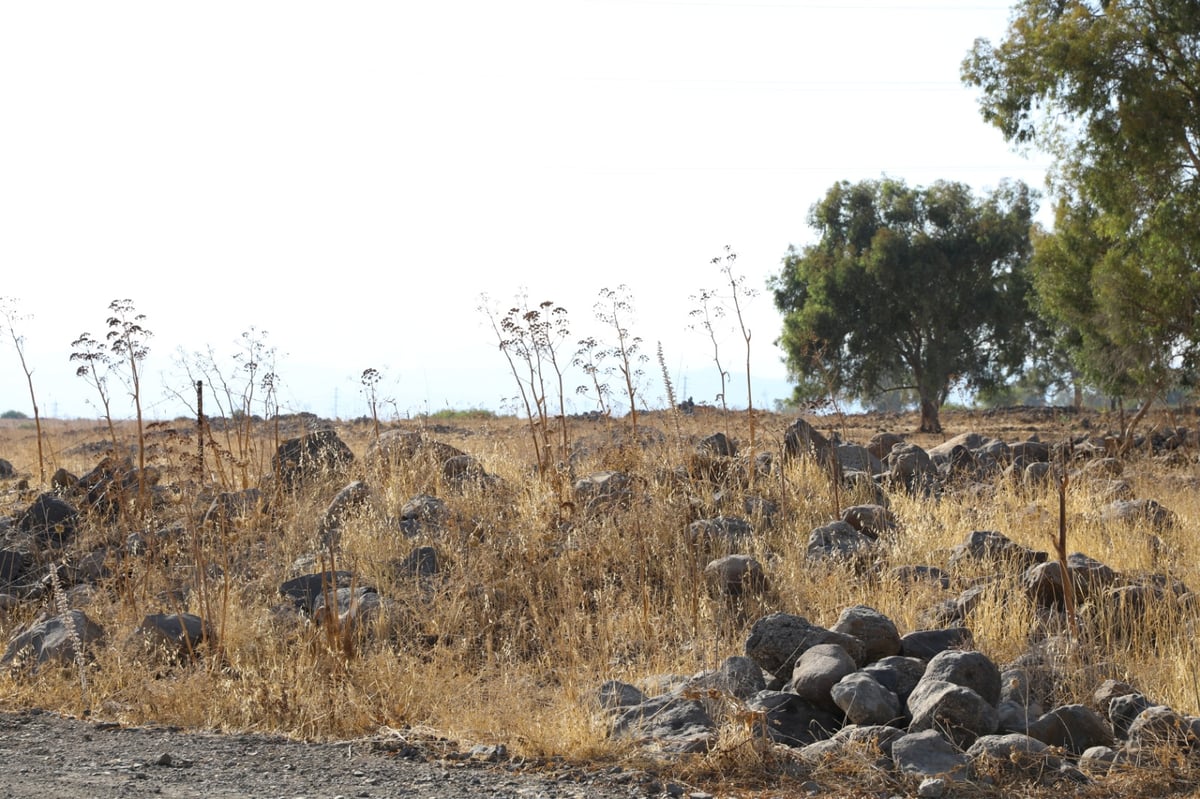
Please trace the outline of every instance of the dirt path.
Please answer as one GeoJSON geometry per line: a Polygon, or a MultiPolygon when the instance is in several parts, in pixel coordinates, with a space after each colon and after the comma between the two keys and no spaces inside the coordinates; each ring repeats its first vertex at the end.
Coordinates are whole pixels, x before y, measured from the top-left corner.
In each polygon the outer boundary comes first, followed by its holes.
{"type": "MultiPolygon", "coordinates": [[[[314,797],[444,799],[474,797],[627,799],[662,794],[665,787],[637,773],[591,773],[570,769],[547,773],[505,765],[439,758],[396,737],[313,744],[276,737],[185,732],[166,728],[134,728],[70,719],[49,713],[35,711],[0,714],[0,796],[27,799],[80,799],[96,797],[148,797],[226,799],[237,797],[314,797]]],[[[685,797],[695,792],[678,786],[667,786],[671,793],[685,797]]]]}

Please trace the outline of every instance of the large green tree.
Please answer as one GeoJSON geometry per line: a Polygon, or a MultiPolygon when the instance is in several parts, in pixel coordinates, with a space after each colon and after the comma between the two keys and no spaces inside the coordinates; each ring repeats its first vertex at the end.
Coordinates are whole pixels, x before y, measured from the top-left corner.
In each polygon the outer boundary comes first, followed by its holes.
{"type": "Polygon", "coordinates": [[[1074,355],[1083,372],[1107,389],[1121,394],[1139,390],[1147,401],[1193,370],[1200,331],[1200,20],[1200,3],[1176,0],[1027,0],[1017,4],[1005,38],[998,44],[979,39],[963,64],[964,81],[981,89],[981,114],[1015,144],[1036,146],[1054,157],[1051,183],[1057,210],[1055,230],[1037,240],[1034,264],[1040,304],[1078,343],[1074,355]]]}
{"type": "Polygon", "coordinates": [[[863,396],[904,388],[915,389],[920,398],[921,431],[940,432],[939,410],[958,381],[979,388],[1003,379],[1023,364],[1035,322],[1028,302],[1031,217],[1036,207],[1033,193],[1021,182],[1005,182],[988,195],[978,198],[964,183],[938,182],[926,188],[909,188],[903,181],[885,179],[855,183],[839,182],[810,210],[809,223],[820,239],[803,249],[789,248],[782,270],[772,281],[776,305],[785,316],[781,343],[794,378],[824,380],[831,390],[863,396]]]}

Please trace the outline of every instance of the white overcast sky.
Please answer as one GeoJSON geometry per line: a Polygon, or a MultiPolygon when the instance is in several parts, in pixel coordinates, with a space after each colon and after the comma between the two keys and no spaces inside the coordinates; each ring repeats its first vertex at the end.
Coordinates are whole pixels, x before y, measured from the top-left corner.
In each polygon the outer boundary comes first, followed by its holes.
{"type": "MultiPolygon", "coordinates": [[[[517,390],[478,304],[483,291],[505,308],[519,291],[566,306],[575,333],[607,335],[592,319],[598,291],[626,283],[636,304],[630,327],[652,357],[660,340],[678,395],[711,402],[718,391],[709,340],[689,328],[690,295],[721,282],[712,260],[728,243],[738,255],[737,271],[762,292],[747,307],[757,406],[789,393],[776,339],[782,323],[765,285],[791,244],[809,243],[806,213],[835,181],[898,177],[915,186],[950,178],[983,190],[1010,176],[1041,188],[1046,160],[1018,155],[979,116],[975,96],[959,80],[960,63],[976,37],[1000,38],[1010,14],[1008,4],[962,0],[717,0],[480,0],[361,2],[89,2],[0,3],[0,297],[14,298],[28,318],[18,323],[43,415],[96,417],[94,392],[74,374],[69,345],[83,331],[102,337],[110,300],[130,297],[154,333],[143,389],[150,417],[174,417],[189,383],[176,366],[183,353],[212,350],[227,369],[243,330],[265,330],[278,352],[284,409],[347,417],[367,413],[359,376],[367,366],[381,370],[388,415],[469,407],[497,408],[517,390]]],[[[0,343],[0,408],[32,412],[27,388],[8,332],[0,343]]],[[[740,337],[721,330],[721,354],[735,381],[729,400],[744,407],[744,350],[740,337]]],[[[660,368],[647,363],[647,402],[662,403],[660,368]]],[[[115,416],[132,414],[123,393],[114,404],[115,416]]]]}

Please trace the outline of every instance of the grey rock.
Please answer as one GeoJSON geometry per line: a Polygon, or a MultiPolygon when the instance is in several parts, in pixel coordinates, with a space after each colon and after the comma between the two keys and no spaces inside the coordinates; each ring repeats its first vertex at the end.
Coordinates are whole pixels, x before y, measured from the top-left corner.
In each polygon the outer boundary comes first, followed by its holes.
{"type": "Polygon", "coordinates": [[[630,478],[624,472],[608,470],[594,473],[581,478],[574,483],[573,490],[576,502],[585,512],[594,512],[627,506],[632,494],[630,478]]]}
{"type": "Polygon", "coordinates": [[[85,658],[89,645],[102,643],[105,637],[104,630],[79,610],[72,610],[67,613],[48,618],[34,624],[11,639],[6,651],[0,659],[0,666],[19,668],[30,666],[34,671],[41,665],[52,662],[62,665],[69,665],[75,662],[79,653],[74,642],[78,641],[83,645],[85,658]]]}
{"type": "Polygon", "coordinates": [[[1154,529],[1161,530],[1168,529],[1177,525],[1179,520],[1177,515],[1153,499],[1115,500],[1101,512],[1101,519],[1104,523],[1133,525],[1143,523],[1154,529]]]}
{"type": "Polygon", "coordinates": [[[336,476],[346,466],[354,461],[353,453],[332,428],[314,431],[300,437],[286,440],[279,445],[272,461],[274,473],[285,488],[295,488],[302,482],[327,475],[336,476]]]}
{"type": "Polygon", "coordinates": [[[969,746],[978,736],[992,734],[998,729],[999,721],[996,709],[972,689],[952,683],[924,678],[909,696],[907,704],[912,720],[909,726],[910,731],[936,730],[947,736],[959,747],[969,746]]]}
{"type": "Polygon", "coordinates": [[[1129,725],[1128,742],[1130,747],[1135,748],[1148,749],[1165,745],[1183,748],[1190,744],[1190,726],[1184,717],[1169,707],[1158,705],[1144,709],[1129,725]]]}
{"type": "Polygon", "coordinates": [[[689,524],[685,532],[689,544],[703,552],[713,552],[734,553],[753,540],[753,528],[747,520],[737,517],[719,516],[714,518],[697,520],[689,524]]]}
{"type": "Polygon", "coordinates": [[[201,518],[202,524],[226,528],[237,521],[250,518],[264,509],[264,500],[261,490],[257,488],[250,488],[239,491],[229,491],[217,493],[201,518]]]}
{"type": "Polygon", "coordinates": [[[279,592],[291,602],[295,608],[310,615],[315,608],[317,600],[328,592],[335,592],[339,589],[351,587],[356,581],[355,575],[349,571],[340,570],[335,572],[329,571],[303,575],[288,580],[280,585],[279,592]]]}
{"type": "Polygon", "coordinates": [[[818,644],[806,650],[797,661],[789,686],[790,690],[818,707],[834,713],[839,709],[831,694],[832,688],[844,677],[856,671],[857,665],[854,660],[842,647],[835,644],[818,644]]]}
{"type": "Polygon", "coordinates": [[[1112,730],[1099,714],[1083,705],[1073,704],[1056,708],[1045,714],[1028,726],[1027,734],[1048,745],[1062,748],[1074,755],[1079,755],[1089,748],[1096,746],[1111,746],[1114,742],[1112,730]]]}
{"type": "Polygon", "coordinates": [[[815,645],[829,643],[837,644],[847,651],[857,663],[863,663],[864,651],[862,643],[851,637],[812,624],[804,617],[783,613],[776,613],[758,619],[752,627],[745,644],[745,653],[765,671],[777,677],[789,678],[798,659],[805,651],[815,645]]]}
{"type": "Polygon", "coordinates": [[[896,694],[883,686],[865,671],[850,673],[831,688],[832,700],[845,715],[848,722],[858,725],[886,725],[900,721],[903,717],[900,702],[896,694]]]}
{"type": "Polygon", "coordinates": [[[723,691],[739,699],[745,700],[766,689],[762,669],[750,658],[742,656],[731,656],[723,661],[718,670],[702,676],[693,683],[698,687],[723,691]]]}
{"type": "Polygon", "coordinates": [[[450,516],[450,512],[446,502],[441,498],[426,494],[419,494],[405,501],[399,513],[399,528],[406,537],[414,537],[421,534],[432,534],[442,531],[450,516]]]}
{"type": "Polygon", "coordinates": [[[866,666],[863,671],[888,690],[896,694],[903,709],[909,696],[924,674],[927,662],[919,658],[900,656],[892,656],[877,661],[866,666]]]}
{"type": "Polygon", "coordinates": [[[647,699],[643,692],[634,686],[620,681],[610,680],[602,684],[597,693],[597,699],[601,707],[608,709],[630,707],[645,703],[647,699]]]}
{"type": "Polygon", "coordinates": [[[399,579],[416,578],[420,581],[426,580],[437,575],[440,570],[439,560],[436,549],[431,546],[419,546],[394,565],[394,573],[399,579]]]}
{"type": "Polygon", "coordinates": [[[964,541],[953,548],[949,560],[949,565],[953,568],[960,568],[969,564],[993,567],[999,566],[1020,571],[1047,560],[1047,553],[1033,550],[1015,542],[997,531],[985,530],[977,530],[970,533],[964,541]]]}
{"type": "Polygon", "coordinates": [[[763,712],[767,734],[774,741],[792,746],[804,746],[830,737],[842,724],[839,716],[821,708],[792,692],[762,691],[747,702],[748,709],[763,712]]]}
{"type": "Polygon", "coordinates": [[[706,752],[715,741],[715,725],[701,702],[669,694],[648,699],[638,705],[617,707],[613,712],[611,736],[621,738],[632,738],[640,743],[652,745],[662,751],[674,753],[706,752]]]}
{"type": "Polygon", "coordinates": [[[921,630],[911,632],[901,637],[901,655],[928,660],[940,652],[952,649],[959,649],[971,646],[973,642],[973,637],[969,629],[962,627],[952,627],[943,629],[921,630]]]}
{"type": "Polygon", "coordinates": [[[912,491],[927,487],[937,477],[937,467],[924,449],[912,443],[903,442],[895,445],[885,458],[885,464],[888,468],[892,479],[912,491]]]}
{"type": "Polygon", "coordinates": [[[916,583],[932,583],[944,589],[949,589],[951,584],[950,577],[947,573],[936,567],[925,565],[900,565],[892,568],[887,574],[888,578],[903,586],[907,586],[916,583]]]}
{"type": "Polygon", "coordinates": [[[41,494],[28,508],[17,516],[16,526],[19,531],[32,536],[39,545],[59,548],[75,537],[79,512],[69,503],[49,493],[41,494]]]}
{"type": "Polygon", "coordinates": [[[336,545],[343,522],[348,518],[360,512],[369,506],[371,491],[367,484],[362,481],[354,481],[340,489],[325,509],[318,526],[318,534],[324,546],[336,545]]]}
{"type": "Polygon", "coordinates": [[[951,683],[969,688],[979,695],[989,704],[994,705],[1000,701],[1000,670],[986,655],[977,651],[944,651],[934,656],[929,662],[922,680],[937,680],[951,683]]]}
{"type": "Polygon", "coordinates": [[[892,757],[896,768],[901,774],[918,777],[943,777],[951,780],[960,781],[966,780],[970,773],[970,759],[935,730],[930,729],[906,734],[894,741],[892,745],[892,757]]]}
{"type": "MultiPolygon", "coordinates": [[[[1022,584],[1029,597],[1041,608],[1052,609],[1063,608],[1065,601],[1065,590],[1061,567],[1058,561],[1054,560],[1031,567],[1022,575],[1022,584]]],[[[1112,585],[1117,575],[1110,567],[1081,553],[1072,553],[1067,560],[1067,570],[1071,578],[1077,605],[1112,585]]]]}
{"type": "Polygon", "coordinates": [[[864,657],[868,663],[899,654],[901,649],[900,636],[895,624],[883,614],[873,608],[861,604],[844,609],[830,630],[852,636],[862,641],[865,652],[864,657]]]}
{"type": "Polygon", "coordinates": [[[855,471],[864,472],[874,477],[881,474],[885,471],[882,461],[871,453],[867,447],[854,444],[841,444],[836,447],[836,455],[843,471],[855,471]]]}

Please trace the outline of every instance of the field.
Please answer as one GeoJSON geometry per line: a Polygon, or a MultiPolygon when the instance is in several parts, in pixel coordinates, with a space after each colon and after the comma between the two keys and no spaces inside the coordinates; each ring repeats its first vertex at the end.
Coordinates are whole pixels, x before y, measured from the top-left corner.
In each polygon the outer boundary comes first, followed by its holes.
{"type": "MultiPolygon", "coordinates": [[[[1012,661],[1066,622],[1039,612],[1020,589],[1019,576],[947,569],[951,551],[974,530],[997,530],[1017,543],[1053,554],[1059,531],[1059,495],[1054,481],[1031,487],[1001,475],[955,484],[932,496],[889,488],[885,497],[900,526],[881,537],[875,563],[843,566],[811,563],[805,552],[811,530],[838,517],[842,508],[877,500],[871,485],[838,483],[812,457],[784,458],[784,431],[794,418],[758,413],[752,430],[748,416],[699,407],[693,414],[639,414],[635,441],[630,419],[571,419],[539,475],[528,423],[518,419],[462,416],[374,424],[371,420],[326,423],[350,449],[354,461],[287,484],[269,475],[277,445],[318,423],[305,417],[210,426],[201,466],[195,420],[150,424],[144,443],[148,474],[80,517],[77,531],[63,546],[31,546],[14,522],[62,469],[78,477],[92,471],[112,445],[103,422],[44,422],[42,470],[32,421],[0,421],[0,454],[18,474],[0,482],[5,549],[23,549],[26,577],[5,602],[0,631],[6,641],[46,614],[77,607],[105,631],[102,640],[82,646],[84,656],[58,665],[9,664],[0,710],[37,707],[131,724],[150,722],[227,731],[267,731],[305,739],[349,738],[388,728],[465,745],[502,743],[513,756],[640,764],[648,755],[630,740],[611,738],[595,700],[601,683],[614,679],[642,685],[716,668],[728,656],[741,654],[753,621],[778,610],[830,627],[845,607],[866,604],[891,618],[902,633],[928,626],[928,611],[982,577],[992,581],[966,622],[978,648],[1000,664],[1012,661]],[[730,601],[703,572],[708,561],[731,552],[728,541],[689,539],[689,523],[722,515],[746,517],[754,534],[736,549],[762,563],[769,588],[730,601]],[[379,605],[351,604],[339,614],[298,612],[279,589],[288,579],[328,569],[349,571],[348,595],[373,587],[379,605]],[[414,432],[473,456],[486,473],[455,480],[425,448],[398,462],[368,457],[375,438],[394,430],[414,432]],[[149,613],[195,613],[211,625],[210,633],[171,651],[136,633],[149,613]],[[601,508],[574,489],[575,481],[604,470],[629,476],[620,500],[601,508]],[[882,579],[894,566],[921,564],[952,571],[952,586],[882,579]],[[261,504],[203,520],[217,493],[261,489],[261,504]],[[697,455],[697,442],[720,431],[737,443],[739,455],[713,462],[697,455]],[[357,479],[368,491],[335,515],[326,512],[338,491],[357,479]],[[408,557],[422,547],[433,548],[436,574],[408,557]],[[751,456],[769,453],[770,467],[748,469],[751,456]],[[444,502],[413,506],[421,494],[444,502]]],[[[1076,473],[1065,489],[1067,545],[1125,574],[1161,575],[1193,589],[1200,584],[1200,476],[1194,434],[1168,455],[1135,448],[1114,465],[1132,497],[1153,499],[1175,514],[1176,524],[1160,528],[1103,519],[1114,483],[1076,473]]],[[[1085,666],[1058,688],[1064,700],[1088,704],[1101,678],[1116,677],[1182,714],[1200,715],[1199,660],[1193,604],[1165,602],[1119,636],[1085,621],[1075,652],[1085,666]]],[[[862,445],[878,432],[895,432],[926,449],[970,430],[1010,443],[1091,439],[1102,450],[1116,416],[1015,409],[1006,413],[944,412],[945,436],[918,436],[915,415],[809,417],[818,430],[862,445]]],[[[710,752],[671,761],[689,779],[762,788],[802,778],[784,748],[762,742],[736,701],[727,697],[719,742],[710,752]]],[[[1180,772],[1149,776],[1138,790],[1164,794],[1180,788],[1180,772]]],[[[116,430],[120,452],[138,463],[136,430],[126,422],[116,430]]],[[[1141,432],[1189,424],[1192,419],[1151,415],[1141,432]]],[[[871,774],[846,774],[847,785],[871,786],[871,774]]]]}

